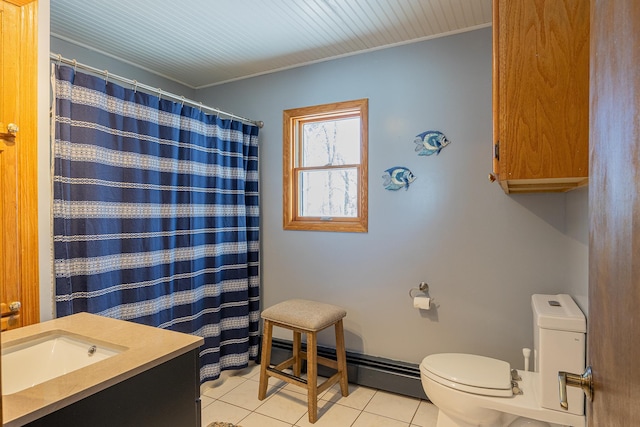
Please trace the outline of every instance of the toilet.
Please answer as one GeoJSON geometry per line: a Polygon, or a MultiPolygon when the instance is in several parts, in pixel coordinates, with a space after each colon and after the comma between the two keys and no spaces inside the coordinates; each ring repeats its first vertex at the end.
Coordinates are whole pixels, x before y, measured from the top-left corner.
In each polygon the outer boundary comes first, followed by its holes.
{"type": "Polygon", "coordinates": [[[508,362],[478,355],[455,353],[432,354],[424,358],[420,366],[422,384],[428,398],[439,410],[437,427],[554,427],[563,426],[584,427],[586,423],[584,412],[584,395],[582,390],[572,387],[567,388],[569,408],[564,410],[559,404],[558,371],[581,373],[585,367],[585,349],[586,319],[572,298],[567,294],[549,295],[535,294],[531,301],[534,323],[534,371],[513,370],[508,362]]]}

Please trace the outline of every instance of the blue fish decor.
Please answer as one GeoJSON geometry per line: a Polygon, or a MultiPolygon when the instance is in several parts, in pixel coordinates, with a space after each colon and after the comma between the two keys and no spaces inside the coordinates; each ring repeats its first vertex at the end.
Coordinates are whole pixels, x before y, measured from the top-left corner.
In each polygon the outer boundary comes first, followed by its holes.
{"type": "Polygon", "coordinates": [[[420,134],[415,137],[414,142],[417,145],[415,149],[419,156],[429,156],[433,154],[439,154],[444,147],[450,144],[450,142],[442,132],[430,130],[420,134]]]}
{"type": "Polygon", "coordinates": [[[398,190],[401,188],[405,188],[405,190],[408,190],[409,186],[416,178],[413,174],[408,168],[404,167],[397,167],[399,166],[387,169],[382,177],[384,178],[383,186],[388,190],[398,190]]]}

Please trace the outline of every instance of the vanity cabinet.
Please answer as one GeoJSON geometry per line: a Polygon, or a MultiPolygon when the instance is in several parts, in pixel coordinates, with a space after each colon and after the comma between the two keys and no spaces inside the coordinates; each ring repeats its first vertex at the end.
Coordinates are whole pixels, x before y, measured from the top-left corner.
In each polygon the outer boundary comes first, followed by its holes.
{"type": "Polygon", "coordinates": [[[77,427],[175,427],[179,426],[190,427],[201,427],[201,416],[199,380],[199,351],[195,349],[139,374],[25,425],[29,427],[72,426],[77,427]]]}
{"type": "Polygon", "coordinates": [[[493,127],[494,131],[493,150],[493,171],[489,180],[498,180],[505,193],[542,192],[563,192],[588,184],[589,83],[589,2],[584,0],[493,0],[493,127]]]}
{"type": "MultiPolygon", "coordinates": [[[[10,394],[2,394],[2,427],[52,427],[59,426],[82,427],[200,427],[200,366],[199,353],[204,341],[202,337],[100,316],[83,312],[3,332],[1,337],[3,350],[12,350],[13,354],[11,369],[14,374],[31,371],[31,366],[36,364],[48,368],[32,370],[37,374],[30,376],[26,385],[19,382],[5,383],[4,390],[10,394]],[[47,351],[33,351],[36,345],[57,336],[68,337],[77,342],[73,351],[61,347],[55,358],[47,351]],[[78,352],[84,346],[88,352],[87,357],[93,357],[95,351],[89,343],[116,353],[92,362],[83,361],[78,352]],[[79,360],[78,364],[65,365],[63,370],[54,364],[62,358],[79,360]]],[[[4,380],[11,381],[14,376],[5,376],[4,380]]]]}

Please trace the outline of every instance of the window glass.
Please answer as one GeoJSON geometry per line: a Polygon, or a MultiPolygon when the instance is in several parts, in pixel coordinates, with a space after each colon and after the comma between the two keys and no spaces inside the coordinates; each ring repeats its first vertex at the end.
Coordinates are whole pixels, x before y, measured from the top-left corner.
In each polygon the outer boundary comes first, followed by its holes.
{"type": "Polygon", "coordinates": [[[300,217],[347,217],[354,218],[358,216],[357,195],[357,168],[343,169],[300,171],[299,176],[299,186],[301,190],[300,205],[300,217]]]}
{"type": "Polygon", "coordinates": [[[332,120],[328,120],[306,123],[303,125],[302,166],[320,166],[335,165],[356,164],[360,163],[360,117],[332,120]]]}
{"type": "Polygon", "coordinates": [[[348,232],[366,232],[368,228],[367,160],[368,134],[368,99],[355,100],[288,110],[283,111],[283,178],[284,228],[291,230],[337,231],[348,232]]]}

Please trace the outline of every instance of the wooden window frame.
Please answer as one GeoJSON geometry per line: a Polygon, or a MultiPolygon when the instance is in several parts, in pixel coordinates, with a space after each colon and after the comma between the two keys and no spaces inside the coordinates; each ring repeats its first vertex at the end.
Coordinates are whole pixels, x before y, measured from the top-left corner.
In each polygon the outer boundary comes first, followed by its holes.
{"type": "Polygon", "coordinates": [[[354,100],[293,109],[283,111],[283,229],[288,230],[324,231],[345,232],[368,232],[368,99],[354,100]],[[299,167],[299,151],[301,125],[315,121],[337,119],[347,117],[360,117],[360,163],[356,165],[341,165],[322,167],[324,169],[356,167],[358,176],[357,194],[358,216],[351,218],[340,217],[324,218],[320,217],[300,216],[298,212],[299,202],[298,175],[301,171],[317,169],[312,167],[306,168],[299,167]]]}

